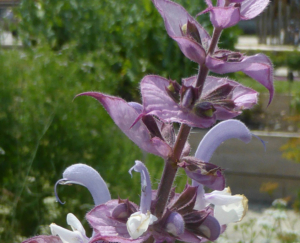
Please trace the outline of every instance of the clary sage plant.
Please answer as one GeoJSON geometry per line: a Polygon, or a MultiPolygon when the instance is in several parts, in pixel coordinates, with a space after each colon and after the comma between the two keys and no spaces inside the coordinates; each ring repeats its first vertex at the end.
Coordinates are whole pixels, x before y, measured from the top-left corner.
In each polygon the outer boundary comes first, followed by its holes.
{"type": "Polygon", "coordinates": [[[257,103],[257,92],[227,78],[208,76],[209,71],[221,74],[240,71],[259,82],[269,90],[270,95],[269,104],[272,100],[274,90],[273,83],[273,69],[271,61],[264,55],[245,56],[241,53],[218,48],[218,41],[223,29],[236,25],[240,21],[254,18],[264,10],[270,0],[218,0],[215,7],[211,0],[206,0],[207,8],[197,15],[209,13],[214,29],[212,36],[180,5],[168,0],[151,0],[163,18],[168,35],[177,42],[183,54],[192,61],[199,64],[198,74],[181,80],[180,84],[176,81],[153,75],[148,75],[142,79],[140,86],[143,104],[128,102],[120,98],[97,92],[85,92],[76,96],[91,96],[100,102],[120,129],[137,145],[143,150],[161,157],[164,161],[164,170],[157,190],[152,189],[150,176],[146,167],[141,161],[136,161],[129,173],[138,172],[141,176],[141,196],[139,205],[126,199],[112,199],[106,184],[98,172],[86,164],[76,164],[69,167],[64,171],[63,176],[55,185],[79,184],[86,187],[93,196],[95,207],[85,216],[94,232],[89,237],[79,220],[71,212],[67,216],[67,223],[73,230],[69,230],[52,223],[50,227],[52,235],[46,236],[37,236],[27,240],[23,243],[51,243],[146,242],[172,242],[179,241],[196,243],[216,240],[226,229],[227,224],[241,220],[247,211],[247,198],[242,195],[231,195],[229,187],[225,187],[225,179],[221,168],[209,162],[214,151],[224,141],[231,138],[237,138],[246,143],[251,140],[252,134],[242,122],[231,119],[257,103]],[[217,120],[224,120],[212,128],[201,141],[194,156],[190,154],[190,147],[187,140],[192,127],[208,128],[214,125],[217,120]],[[192,179],[192,184],[186,186],[182,193],[175,193],[173,182],[178,170],[185,170],[187,176],[192,179]],[[181,123],[179,131],[175,131],[173,123],[181,123]],[[205,194],[204,186],[214,191],[205,194]]]}

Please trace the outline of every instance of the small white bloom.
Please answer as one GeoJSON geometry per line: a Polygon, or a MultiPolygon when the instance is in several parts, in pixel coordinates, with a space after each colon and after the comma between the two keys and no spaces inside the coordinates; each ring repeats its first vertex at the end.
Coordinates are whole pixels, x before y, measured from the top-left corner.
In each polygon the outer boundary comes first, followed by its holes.
{"type": "Polygon", "coordinates": [[[272,206],[276,207],[280,206],[278,207],[282,206],[280,207],[286,207],[287,205],[287,201],[281,198],[277,199],[276,199],[272,202],[272,206]]]}
{"type": "Polygon", "coordinates": [[[273,217],[275,219],[287,219],[287,215],[285,211],[280,210],[276,209],[268,209],[263,213],[266,215],[273,217]]]}
{"type": "Polygon", "coordinates": [[[68,230],[53,223],[50,226],[51,231],[52,235],[56,235],[59,236],[63,243],[88,243],[89,239],[86,235],[85,230],[82,225],[80,221],[76,218],[76,216],[71,213],[70,212],[67,216],[67,224],[71,226],[72,230],[68,230]]]}
{"type": "Polygon", "coordinates": [[[258,226],[265,227],[271,229],[274,227],[274,222],[273,218],[272,218],[268,216],[264,216],[262,217],[257,220],[257,224],[258,226]]]}
{"type": "Polygon", "coordinates": [[[157,219],[157,217],[151,214],[150,211],[147,211],[147,214],[143,214],[142,212],[137,212],[132,214],[129,218],[126,224],[128,232],[133,239],[137,239],[140,236],[145,232],[146,232],[150,224],[151,226],[157,219]]]}
{"type": "Polygon", "coordinates": [[[226,224],[240,221],[245,215],[248,209],[248,202],[247,198],[243,195],[231,195],[231,192],[229,186],[222,191],[214,191],[211,193],[205,194],[205,200],[209,203],[214,204],[214,214],[215,218],[219,221],[220,225],[224,225],[226,224]]]}

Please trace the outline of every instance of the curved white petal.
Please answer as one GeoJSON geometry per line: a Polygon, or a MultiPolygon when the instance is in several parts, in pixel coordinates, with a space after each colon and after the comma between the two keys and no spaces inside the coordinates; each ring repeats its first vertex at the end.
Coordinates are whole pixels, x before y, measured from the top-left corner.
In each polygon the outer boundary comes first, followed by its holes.
{"type": "Polygon", "coordinates": [[[85,231],[81,223],[80,222],[73,214],[69,213],[67,216],[67,223],[71,226],[72,230],[73,231],[64,228],[53,223],[50,226],[51,234],[57,236],[59,236],[62,242],[65,243],[88,243],[89,239],[90,238],[86,237],[85,231]]]}
{"type": "Polygon", "coordinates": [[[216,198],[208,200],[208,202],[212,203],[215,205],[214,210],[214,214],[215,218],[219,221],[220,225],[224,225],[226,224],[240,221],[245,215],[248,209],[248,202],[247,198],[243,195],[232,195],[234,196],[227,195],[220,195],[219,193],[216,198]],[[223,205],[222,202],[222,196],[223,196],[223,205]]]}
{"type": "Polygon", "coordinates": [[[70,225],[73,231],[77,231],[81,233],[81,234],[85,236],[86,234],[85,230],[81,223],[75,215],[71,213],[68,213],[67,216],[67,224],[70,225]]]}
{"type": "Polygon", "coordinates": [[[126,224],[128,232],[133,239],[137,239],[139,237],[145,232],[146,232],[150,224],[151,226],[157,219],[157,217],[153,215],[148,211],[147,210],[147,214],[144,214],[140,212],[133,213],[129,218],[126,224]]]}

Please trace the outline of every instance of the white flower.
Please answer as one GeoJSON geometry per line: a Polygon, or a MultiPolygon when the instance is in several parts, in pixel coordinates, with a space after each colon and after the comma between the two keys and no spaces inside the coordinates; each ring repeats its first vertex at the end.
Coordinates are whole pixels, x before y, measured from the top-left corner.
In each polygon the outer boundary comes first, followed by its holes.
{"type": "Polygon", "coordinates": [[[76,216],[71,213],[70,212],[67,216],[67,224],[71,226],[72,230],[68,230],[57,225],[53,223],[50,226],[51,231],[52,235],[56,235],[59,236],[63,243],[88,243],[89,239],[86,235],[85,229],[83,227],[81,223],[76,217],[76,216]]]}
{"type": "Polygon", "coordinates": [[[257,220],[257,224],[258,226],[265,227],[271,229],[274,227],[274,222],[273,218],[272,218],[268,216],[264,216],[262,217],[257,220]]]}
{"type": "Polygon", "coordinates": [[[150,224],[151,226],[157,219],[157,217],[151,214],[150,211],[147,211],[147,214],[143,214],[142,212],[137,212],[132,214],[129,218],[126,225],[127,225],[127,229],[130,235],[133,239],[137,239],[140,236],[145,232],[146,232],[150,224]]]}
{"type": "Polygon", "coordinates": [[[231,192],[229,186],[222,191],[213,191],[212,193],[208,193],[204,195],[205,201],[209,203],[214,204],[214,217],[219,221],[220,225],[224,225],[226,224],[240,221],[245,215],[248,209],[248,199],[243,195],[231,195],[231,192]]]}
{"type": "Polygon", "coordinates": [[[287,201],[281,198],[277,199],[276,199],[272,202],[272,206],[276,207],[280,206],[278,207],[282,206],[280,207],[286,207],[287,205],[287,201]]]}
{"type": "Polygon", "coordinates": [[[287,219],[287,215],[285,211],[280,210],[276,209],[268,209],[263,213],[266,215],[273,217],[275,219],[287,219]]]}

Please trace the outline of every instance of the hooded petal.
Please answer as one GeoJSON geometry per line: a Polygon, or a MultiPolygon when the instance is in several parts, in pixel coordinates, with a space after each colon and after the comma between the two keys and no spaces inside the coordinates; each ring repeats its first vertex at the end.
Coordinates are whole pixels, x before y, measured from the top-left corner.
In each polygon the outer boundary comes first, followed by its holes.
{"type": "Polygon", "coordinates": [[[130,235],[133,239],[137,239],[139,237],[148,230],[149,225],[150,225],[154,224],[152,223],[157,220],[157,217],[151,214],[150,212],[152,192],[151,185],[150,176],[148,171],[146,167],[143,163],[139,161],[135,161],[135,165],[129,170],[129,172],[132,176],[132,170],[133,170],[140,173],[141,175],[141,184],[142,192],[140,206],[140,212],[133,213],[129,218],[126,224],[127,225],[127,229],[130,235]]]}
{"type": "Polygon", "coordinates": [[[140,211],[145,214],[150,210],[151,203],[151,199],[152,193],[150,176],[148,171],[146,167],[143,163],[139,161],[135,161],[135,165],[129,170],[130,175],[132,176],[132,170],[133,170],[140,173],[141,175],[141,185],[142,191],[140,207],[140,211]]]}
{"type": "Polygon", "coordinates": [[[32,238],[26,240],[21,243],[63,243],[59,237],[58,236],[54,236],[40,235],[41,236],[36,236],[32,238]]]}
{"type": "Polygon", "coordinates": [[[129,104],[121,98],[105,95],[101,93],[93,92],[85,92],[87,93],[82,93],[76,96],[83,96],[85,95],[93,97],[99,101],[104,107],[107,111],[116,124],[128,137],[142,149],[150,153],[166,158],[172,149],[163,141],[157,137],[151,138],[150,134],[147,128],[141,120],[135,121],[138,117],[140,115],[137,111],[135,105],[129,104]]]}
{"type": "Polygon", "coordinates": [[[248,128],[241,122],[237,120],[228,120],[219,123],[211,129],[209,131],[204,137],[201,141],[199,145],[195,154],[195,157],[203,161],[209,161],[216,148],[222,143],[227,140],[231,138],[237,138],[245,143],[249,143],[252,137],[252,135],[248,128]]]}
{"type": "MultiPolygon", "coordinates": [[[[95,205],[99,205],[105,203],[111,199],[110,193],[107,186],[105,182],[97,171],[91,167],[87,165],[83,164],[76,164],[69,166],[63,173],[63,179],[59,180],[58,183],[63,185],[76,184],[84,186],[89,190],[94,200],[95,205]]],[[[56,189],[55,187],[55,191],[56,193],[56,189]]],[[[60,201],[59,198],[58,201],[60,201]]]]}
{"type": "Polygon", "coordinates": [[[202,128],[211,126],[215,122],[215,118],[204,118],[200,117],[193,113],[187,108],[183,107],[172,99],[166,90],[169,85],[169,81],[166,79],[159,76],[151,75],[147,75],[141,82],[141,89],[143,100],[144,107],[145,111],[149,114],[158,116],[161,119],[168,122],[175,122],[184,123],[188,125],[202,128]]]}
{"type": "Polygon", "coordinates": [[[219,74],[231,73],[232,72],[242,71],[246,74],[252,78],[256,80],[268,89],[270,94],[269,105],[272,100],[274,91],[273,80],[273,67],[271,62],[268,57],[263,54],[259,54],[247,57],[243,57],[238,61],[227,61],[208,55],[206,59],[206,66],[212,71],[219,74]]]}

